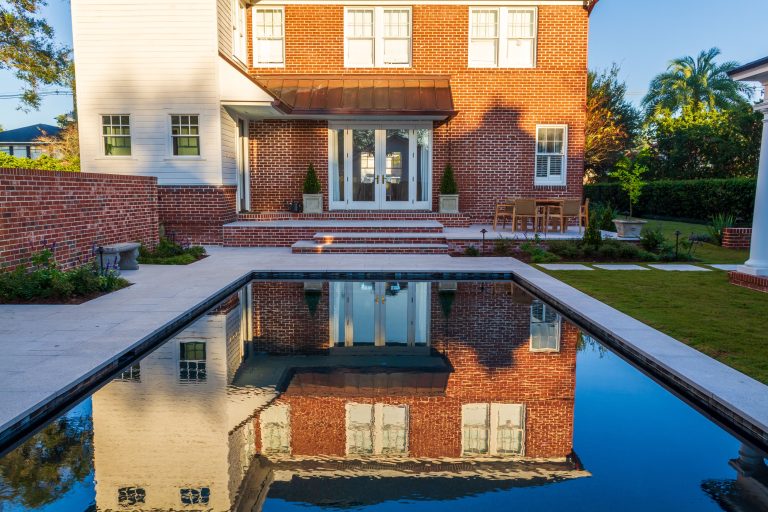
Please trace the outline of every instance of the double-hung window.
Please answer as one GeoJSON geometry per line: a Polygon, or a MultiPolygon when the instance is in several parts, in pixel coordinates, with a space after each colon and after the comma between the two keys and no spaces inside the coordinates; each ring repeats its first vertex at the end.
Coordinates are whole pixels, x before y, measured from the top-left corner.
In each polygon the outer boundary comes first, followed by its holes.
{"type": "Polygon", "coordinates": [[[345,34],[345,67],[408,67],[411,63],[412,31],[411,9],[407,7],[350,7],[345,10],[344,30],[345,34]]]}
{"type": "Polygon", "coordinates": [[[565,185],[567,162],[567,125],[538,125],[536,135],[535,179],[534,185],[565,185]]]}
{"type": "Polygon", "coordinates": [[[403,455],[408,453],[408,407],[404,405],[374,404],[363,404],[347,403],[346,408],[346,421],[347,455],[403,455]]]}
{"type": "Polygon", "coordinates": [[[244,0],[232,0],[232,32],[233,54],[237,59],[243,63],[247,63],[246,16],[246,6],[244,0]]]}
{"type": "Polygon", "coordinates": [[[524,454],[525,414],[524,404],[475,403],[462,405],[462,455],[467,456],[481,456],[485,455],[500,456],[520,456],[524,454]]]}
{"type": "Polygon", "coordinates": [[[102,115],[102,134],[104,153],[105,156],[131,156],[131,141],[129,115],[102,115]]]}
{"type": "Polygon", "coordinates": [[[485,68],[489,67],[510,68],[533,68],[536,64],[537,30],[537,8],[502,8],[483,7],[481,8],[471,8],[469,12],[469,67],[485,68]]]}
{"type": "Polygon", "coordinates": [[[561,317],[557,312],[542,302],[535,299],[531,305],[530,332],[530,350],[534,352],[558,352],[560,345],[560,339],[561,317]]]}
{"type": "Polygon", "coordinates": [[[285,39],[284,9],[280,7],[258,8],[252,8],[253,16],[253,67],[283,67],[285,63],[284,51],[285,39]]]}
{"type": "Polygon", "coordinates": [[[171,115],[171,122],[172,156],[200,156],[199,115],[171,115]]]}

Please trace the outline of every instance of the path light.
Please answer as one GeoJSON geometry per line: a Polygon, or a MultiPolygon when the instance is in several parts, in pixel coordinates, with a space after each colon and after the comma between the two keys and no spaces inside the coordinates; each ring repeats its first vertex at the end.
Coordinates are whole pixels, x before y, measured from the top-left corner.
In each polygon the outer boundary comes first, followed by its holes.
{"type": "Polygon", "coordinates": [[[481,231],[483,237],[481,249],[481,251],[484,255],[485,239],[485,238],[487,231],[484,227],[481,231]]]}
{"type": "Polygon", "coordinates": [[[677,230],[674,233],[676,237],[675,254],[675,260],[678,260],[679,252],[679,236],[681,235],[681,231],[677,230]]]}

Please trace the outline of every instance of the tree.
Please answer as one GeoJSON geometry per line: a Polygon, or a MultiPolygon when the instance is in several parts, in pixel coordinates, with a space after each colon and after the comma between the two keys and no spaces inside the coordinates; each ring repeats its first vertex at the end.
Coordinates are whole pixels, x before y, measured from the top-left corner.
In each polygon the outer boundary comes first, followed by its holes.
{"type": "Polygon", "coordinates": [[[55,136],[45,135],[38,137],[38,141],[47,142],[50,146],[52,155],[59,161],[59,166],[65,170],[76,171],[80,170],[80,162],[79,135],[77,122],[73,120],[68,121],[61,119],[67,115],[57,116],[58,123],[62,128],[60,132],[55,136]]]}
{"type": "Polygon", "coordinates": [[[645,184],[642,178],[644,174],[648,172],[648,168],[640,162],[643,160],[643,153],[634,159],[624,157],[616,164],[615,169],[610,175],[618,180],[621,188],[628,194],[629,200],[629,216],[632,217],[633,213],[633,207],[637,204],[642,193],[642,189],[645,184]]]}
{"type": "Polygon", "coordinates": [[[46,85],[70,85],[72,81],[69,49],[55,42],[53,29],[40,15],[40,8],[46,4],[45,0],[0,0],[0,69],[11,70],[19,80],[26,83],[21,95],[22,109],[39,108],[40,100],[39,88],[46,85]]]}
{"type": "Polygon", "coordinates": [[[747,100],[745,96],[752,92],[750,85],[732,80],[726,73],[738,67],[738,63],[731,61],[720,63],[714,62],[721,52],[717,47],[702,51],[697,57],[687,56],[672,60],[666,71],[658,75],[651,81],[648,93],[641,102],[648,118],[664,112],[668,115],[678,115],[685,107],[694,110],[722,110],[745,104],[747,100]]]}
{"type": "Polygon", "coordinates": [[[626,84],[618,79],[620,69],[615,63],[611,68],[602,72],[590,71],[588,75],[588,84],[586,125],[585,164],[588,176],[593,180],[604,178],[626,151],[630,149],[638,133],[640,126],[640,116],[637,110],[626,98],[626,84]]]}

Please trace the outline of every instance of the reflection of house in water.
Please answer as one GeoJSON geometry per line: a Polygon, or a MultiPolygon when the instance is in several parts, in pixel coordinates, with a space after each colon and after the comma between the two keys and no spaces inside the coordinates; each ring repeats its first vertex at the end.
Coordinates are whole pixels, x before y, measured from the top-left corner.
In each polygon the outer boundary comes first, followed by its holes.
{"type": "Polygon", "coordinates": [[[96,503],[99,510],[178,510],[187,505],[197,505],[198,509],[229,510],[254,451],[252,422],[246,421],[253,412],[275,396],[268,390],[227,388],[244,357],[244,333],[248,332],[247,316],[241,315],[241,303],[236,295],[221,307],[205,316],[98,392],[93,397],[96,503]]]}
{"type": "Polygon", "coordinates": [[[95,464],[98,509],[171,510],[189,506],[214,510],[257,510],[268,497],[315,504],[376,503],[393,499],[449,499],[505,488],[545,484],[588,475],[579,466],[572,449],[577,330],[554,312],[507,283],[468,283],[390,282],[258,282],[203,318],[94,395],[95,464]]]}
{"type": "Polygon", "coordinates": [[[507,283],[458,283],[454,291],[433,283],[394,282],[382,283],[349,282],[325,284],[310,306],[301,283],[253,283],[254,344],[259,350],[282,355],[283,365],[294,359],[297,366],[283,384],[284,393],[255,417],[257,451],[263,454],[251,470],[245,501],[255,506],[267,497],[318,504],[374,503],[391,499],[444,499],[522,485],[537,485],[588,475],[580,468],[572,450],[577,330],[552,310],[507,283]],[[314,367],[298,354],[323,353],[337,364],[314,367]]]}

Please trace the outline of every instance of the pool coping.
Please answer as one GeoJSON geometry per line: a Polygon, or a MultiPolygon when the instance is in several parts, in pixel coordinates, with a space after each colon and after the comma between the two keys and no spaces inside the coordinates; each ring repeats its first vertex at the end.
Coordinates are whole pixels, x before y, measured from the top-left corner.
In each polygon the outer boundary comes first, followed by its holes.
{"type": "MultiPolygon", "coordinates": [[[[228,283],[165,323],[159,325],[115,355],[106,359],[42,400],[25,409],[0,426],[0,447],[11,445],[103,385],[103,380],[114,374],[130,361],[150,351],[252,279],[301,279],[356,278],[403,278],[441,280],[475,280],[492,279],[513,281],[544,299],[589,333],[609,345],[623,357],[641,365],[638,369],[647,373],[661,384],[680,392],[695,406],[702,405],[707,413],[724,426],[731,426],[764,449],[768,447],[768,387],[668,336],[604,304],[536,269],[511,258],[489,258],[471,259],[462,265],[446,264],[451,258],[430,256],[421,258],[418,265],[401,264],[401,270],[375,271],[375,265],[348,265],[334,256],[334,265],[319,269],[316,264],[302,266],[298,257],[290,269],[271,270],[249,269],[225,279],[228,283]],[[415,269],[430,266],[446,270],[415,269]]],[[[403,256],[403,262],[416,261],[403,256]]],[[[329,258],[314,255],[310,258],[329,258]]]]}

